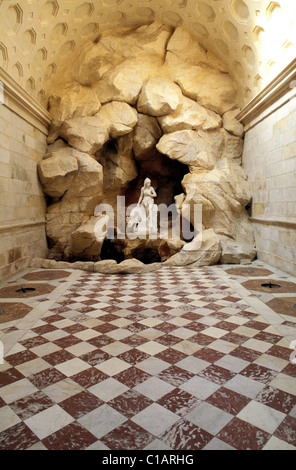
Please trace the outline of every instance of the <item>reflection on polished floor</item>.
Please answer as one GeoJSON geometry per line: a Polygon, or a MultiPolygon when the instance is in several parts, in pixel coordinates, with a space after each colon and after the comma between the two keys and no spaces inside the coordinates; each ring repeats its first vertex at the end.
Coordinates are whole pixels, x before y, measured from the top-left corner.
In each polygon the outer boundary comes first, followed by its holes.
{"type": "Polygon", "coordinates": [[[77,449],[164,450],[257,449],[296,450],[296,366],[294,357],[296,345],[296,279],[257,260],[249,266],[233,265],[198,268],[182,267],[165,267],[149,274],[106,275],[73,270],[55,270],[29,269],[2,283],[0,287],[0,337],[4,351],[4,362],[0,367],[0,449],[77,449]]]}

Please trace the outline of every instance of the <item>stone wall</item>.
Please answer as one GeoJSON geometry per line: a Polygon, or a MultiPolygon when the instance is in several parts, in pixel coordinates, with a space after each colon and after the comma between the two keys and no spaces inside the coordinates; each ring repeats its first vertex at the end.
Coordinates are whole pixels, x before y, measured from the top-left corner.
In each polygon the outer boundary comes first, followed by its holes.
{"type": "Polygon", "coordinates": [[[296,104],[294,75],[296,74],[294,65],[294,72],[286,77],[287,71],[283,76],[283,82],[274,83],[272,94],[263,99],[261,103],[258,97],[257,104],[258,112],[252,113],[243,119],[248,121],[243,156],[243,165],[247,172],[252,189],[252,221],[254,226],[258,258],[291,274],[296,275],[296,120],[296,104]]]}
{"type": "Polygon", "coordinates": [[[47,130],[46,123],[41,123],[37,114],[33,112],[32,107],[33,103],[26,101],[27,96],[19,90],[16,84],[6,75],[1,74],[0,78],[3,85],[3,92],[0,107],[0,237],[0,279],[6,278],[26,266],[30,258],[34,256],[46,256],[47,250],[44,222],[46,203],[37,175],[37,163],[45,152],[47,130]]]}

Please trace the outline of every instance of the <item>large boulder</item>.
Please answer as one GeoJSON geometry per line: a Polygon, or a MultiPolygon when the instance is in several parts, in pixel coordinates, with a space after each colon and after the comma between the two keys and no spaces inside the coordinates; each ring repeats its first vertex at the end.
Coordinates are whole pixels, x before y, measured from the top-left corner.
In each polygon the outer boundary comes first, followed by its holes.
{"type": "Polygon", "coordinates": [[[180,104],[182,95],[179,87],[168,78],[159,76],[160,77],[155,77],[147,81],[144,85],[139,96],[137,104],[137,108],[139,112],[153,116],[161,116],[172,113],[180,104]]]}
{"type": "Polygon", "coordinates": [[[74,178],[78,172],[78,165],[77,158],[75,158],[75,150],[70,147],[62,147],[55,150],[49,150],[45,158],[38,163],[38,175],[43,188],[44,193],[53,198],[59,198],[63,196],[66,191],[70,188],[74,178]]]}
{"type": "Polygon", "coordinates": [[[184,63],[184,68],[186,68],[186,64],[198,66],[198,65],[211,68],[223,73],[227,73],[227,69],[224,63],[219,60],[212,52],[205,49],[196,38],[181,26],[178,26],[174,31],[169,40],[167,46],[168,53],[174,55],[184,63]]]}
{"type": "Polygon", "coordinates": [[[187,265],[202,266],[217,264],[221,256],[221,241],[212,228],[201,232],[190,242],[185,244],[179,253],[177,253],[168,259],[164,264],[172,266],[183,266],[187,265]]]}
{"type": "Polygon", "coordinates": [[[243,137],[244,133],[244,127],[242,123],[241,123],[237,120],[237,116],[239,112],[239,109],[235,109],[225,113],[223,116],[223,127],[229,132],[234,135],[239,137],[243,137]]]}
{"type": "Polygon", "coordinates": [[[89,259],[93,258],[98,259],[100,255],[102,246],[105,239],[105,236],[98,237],[95,228],[99,218],[91,216],[88,221],[80,225],[76,230],[72,232],[71,237],[71,248],[70,255],[75,257],[79,256],[82,260],[84,258],[89,259]]]}
{"type": "Polygon", "coordinates": [[[90,117],[80,117],[71,119],[64,122],[59,132],[62,137],[73,147],[82,152],[86,152],[92,155],[103,147],[103,145],[111,138],[115,138],[130,133],[137,122],[137,111],[126,103],[116,101],[103,105],[99,112],[90,117]]]}
{"type": "MultiPolygon", "coordinates": [[[[101,165],[93,158],[86,154],[74,150],[76,159],[78,166],[78,170],[68,189],[61,199],[55,202],[48,207],[46,217],[46,233],[50,243],[51,254],[68,258],[72,253],[72,240],[71,235],[78,229],[80,225],[85,224],[93,214],[96,206],[101,202],[103,191],[103,170],[101,165]]],[[[50,161],[50,159],[44,161],[50,161]]]]}
{"type": "Polygon", "coordinates": [[[188,165],[195,167],[201,167],[209,170],[213,168],[218,160],[221,156],[223,151],[224,142],[222,130],[207,132],[201,130],[197,131],[189,130],[179,131],[163,135],[156,147],[157,147],[158,151],[168,156],[172,159],[176,159],[182,163],[188,165]]]}
{"type": "Polygon", "coordinates": [[[155,55],[138,57],[136,61],[132,58],[126,60],[113,68],[107,73],[94,86],[95,91],[98,96],[101,103],[103,104],[112,101],[122,101],[134,106],[138,99],[139,95],[144,83],[151,77],[159,75],[163,61],[162,57],[155,55]]]}
{"type": "Polygon", "coordinates": [[[237,106],[238,99],[237,92],[231,79],[227,73],[221,73],[218,69],[203,66],[186,64],[185,68],[183,59],[168,51],[166,58],[166,66],[169,70],[174,82],[179,85],[184,95],[196,101],[201,105],[221,115],[221,116],[237,106]]]}
{"type": "Polygon", "coordinates": [[[102,32],[97,42],[88,41],[80,50],[68,73],[70,79],[73,79],[86,86],[92,86],[111,72],[120,64],[129,58],[150,56],[156,59],[161,58],[163,62],[166,51],[166,45],[172,33],[172,28],[157,21],[150,24],[137,27],[132,27],[118,28],[112,31],[109,30],[102,32]]]}
{"type": "Polygon", "coordinates": [[[103,105],[98,115],[103,120],[108,123],[109,137],[113,139],[129,133],[132,131],[137,122],[137,111],[126,103],[115,101],[111,101],[113,102],[103,105]]]}
{"type": "Polygon", "coordinates": [[[68,142],[69,145],[82,152],[93,154],[105,144],[109,138],[109,123],[102,118],[97,114],[90,117],[77,117],[64,121],[59,131],[59,135],[68,142]]]}
{"type": "Polygon", "coordinates": [[[222,119],[218,114],[203,107],[194,101],[183,96],[180,105],[173,113],[157,118],[164,133],[170,133],[182,130],[213,130],[221,127],[222,119]]]}
{"type": "Polygon", "coordinates": [[[156,118],[154,117],[138,113],[138,120],[137,124],[134,129],[133,144],[133,150],[135,158],[138,160],[149,158],[153,150],[161,137],[162,133],[156,118]]]}
{"type": "Polygon", "coordinates": [[[200,204],[202,208],[202,223],[205,229],[213,228],[215,232],[223,242],[224,256],[225,261],[227,252],[229,255],[228,260],[232,259],[235,260],[252,257],[255,252],[255,245],[252,225],[248,213],[245,208],[249,203],[251,199],[251,194],[245,171],[239,166],[225,166],[227,167],[214,169],[211,171],[199,171],[185,175],[182,183],[185,193],[181,206],[182,212],[182,205],[188,205],[190,209],[190,213],[191,223],[194,224],[194,209],[197,204],[200,204]],[[250,252],[250,256],[245,254],[250,252]]]}
{"type": "Polygon", "coordinates": [[[70,81],[56,88],[49,98],[49,111],[53,117],[54,121],[61,122],[76,117],[91,116],[97,113],[101,107],[101,102],[99,101],[97,93],[92,88],[84,86],[76,82],[70,81]]]}

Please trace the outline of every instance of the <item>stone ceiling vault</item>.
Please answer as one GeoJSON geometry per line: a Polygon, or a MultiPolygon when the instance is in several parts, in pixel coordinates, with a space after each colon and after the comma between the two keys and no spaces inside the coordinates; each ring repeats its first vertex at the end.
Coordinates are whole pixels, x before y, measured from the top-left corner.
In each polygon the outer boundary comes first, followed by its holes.
{"type": "Polygon", "coordinates": [[[203,46],[211,51],[227,65],[230,74],[237,83],[246,103],[251,99],[295,57],[296,11],[296,0],[207,0],[203,1],[195,0],[36,0],[0,0],[0,66],[20,84],[28,93],[45,106],[51,89],[74,52],[87,41],[96,39],[102,31],[117,27],[138,25],[157,20],[175,27],[182,26],[198,39],[203,46]]]}

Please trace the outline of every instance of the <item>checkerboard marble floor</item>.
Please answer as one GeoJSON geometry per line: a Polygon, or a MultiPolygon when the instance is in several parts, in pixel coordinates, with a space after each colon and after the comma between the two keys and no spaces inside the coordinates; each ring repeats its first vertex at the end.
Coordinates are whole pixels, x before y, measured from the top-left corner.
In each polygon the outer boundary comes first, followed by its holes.
{"type": "MultiPolygon", "coordinates": [[[[47,279],[43,270],[26,270],[3,283],[2,301],[11,304],[19,301],[31,310],[20,318],[0,322],[0,339],[4,348],[4,362],[0,367],[0,450],[24,449],[189,450],[262,450],[296,450],[296,366],[291,359],[296,338],[296,314],[278,314],[267,305],[273,295],[246,289],[243,284],[249,278],[226,272],[231,266],[214,266],[201,268],[179,267],[164,267],[157,271],[140,275],[107,275],[71,270],[61,271],[61,277],[47,279]],[[30,284],[45,282],[52,287],[39,295],[4,298],[5,288],[23,285],[31,277],[30,284]]],[[[295,282],[295,278],[267,267],[272,273],[264,278],[295,282]]],[[[255,262],[251,267],[266,268],[263,263],[255,262]]]]}

